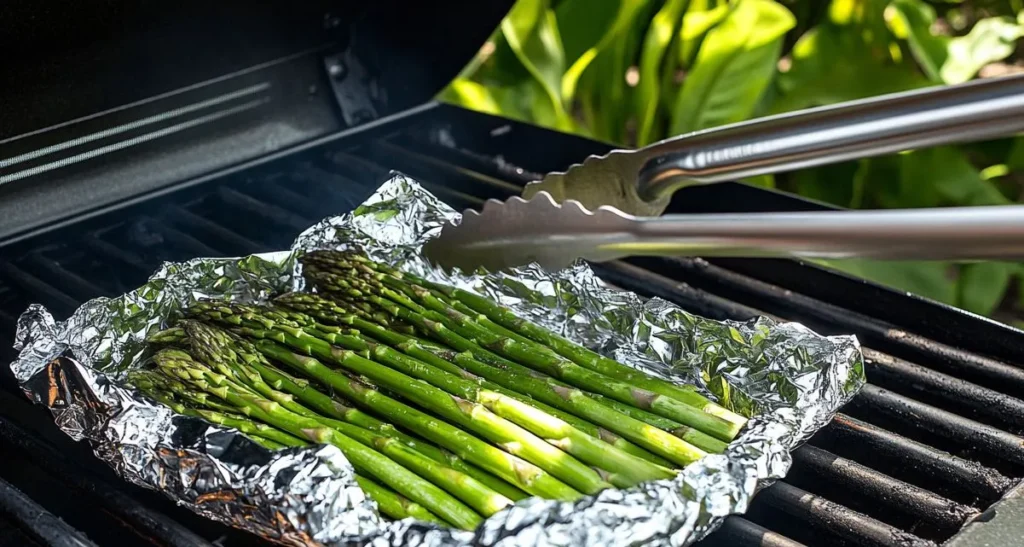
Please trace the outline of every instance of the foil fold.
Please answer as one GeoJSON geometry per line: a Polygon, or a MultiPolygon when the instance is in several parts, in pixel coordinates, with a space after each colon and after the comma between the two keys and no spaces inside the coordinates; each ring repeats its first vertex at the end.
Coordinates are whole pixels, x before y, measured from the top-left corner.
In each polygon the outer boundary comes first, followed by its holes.
{"type": "Polygon", "coordinates": [[[762,318],[747,322],[721,322],[695,316],[662,299],[647,299],[606,286],[583,262],[556,274],[528,266],[504,275],[449,275],[433,269],[421,256],[422,244],[460,215],[406,176],[395,174],[352,213],[326,219],[303,232],[288,251],[237,258],[198,258],[185,262],[164,264],[141,288],[116,298],[98,298],[83,305],[66,321],[58,322],[40,305],[32,305],[19,319],[16,344],[20,356],[10,366],[27,396],[50,409],[58,426],[72,438],[89,442],[96,454],[126,480],[157,491],[200,514],[287,545],[678,545],[687,545],[708,535],[729,515],[743,512],[758,488],[785,476],[791,464],[790,451],[828,422],[839,407],[852,398],[865,382],[860,348],[854,336],[823,337],[798,324],[762,318]],[[707,456],[684,469],[677,477],[621,490],[607,490],[571,503],[529,498],[489,518],[473,533],[410,520],[395,522],[382,518],[356,484],[351,467],[338,448],[326,446],[267,451],[236,432],[176,414],[121,384],[126,372],[144,362],[146,335],[173,322],[188,304],[204,297],[256,302],[283,291],[303,289],[297,257],[313,249],[341,249],[359,247],[375,259],[420,275],[482,293],[553,330],[638,369],[674,381],[694,384],[725,406],[753,418],[724,454],[707,456]]]}

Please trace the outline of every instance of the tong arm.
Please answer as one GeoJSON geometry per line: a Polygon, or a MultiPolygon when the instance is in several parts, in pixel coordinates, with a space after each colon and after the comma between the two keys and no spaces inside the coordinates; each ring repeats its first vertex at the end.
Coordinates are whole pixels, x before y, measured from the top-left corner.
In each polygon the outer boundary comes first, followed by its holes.
{"type": "Polygon", "coordinates": [[[650,202],[662,201],[682,186],[739,179],[926,147],[1003,137],[1024,131],[1024,75],[984,80],[956,86],[936,87],[773,116],[690,134],[660,142],[636,151],[644,161],[639,173],[637,192],[639,197],[650,202]]]}

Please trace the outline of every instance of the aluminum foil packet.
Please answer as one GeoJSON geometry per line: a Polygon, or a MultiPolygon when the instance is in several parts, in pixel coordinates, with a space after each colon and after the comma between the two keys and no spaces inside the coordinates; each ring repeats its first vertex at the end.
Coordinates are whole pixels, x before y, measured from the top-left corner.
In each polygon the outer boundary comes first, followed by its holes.
{"type": "Polygon", "coordinates": [[[40,305],[32,305],[20,318],[16,344],[21,353],[11,367],[28,397],[50,409],[58,426],[75,440],[88,440],[96,455],[128,481],[160,492],[198,513],[287,545],[689,545],[711,532],[730,514],[744,512],[757,489],[785,475],[791,464],[790,451],[826,423],[865,383],[859,343],[852,336],[822,337],[801,325],[762,318],[746,322],[720,322],[698,317],[658,298],[648,300],[607,286],[583,263],[554,274],[529,266],[508,274],[451,277],[431,268],[421,256],[421,245],[459,214],[407,177],[396,173],[354,212],[324,220],[302,233],[288,251],[237,258],[199,258],[180,263],[166,263],[139,289],[115,298],[99,298],[85,303],[66,321],[58,322],[40,305]],[[122,382],[127,371],[145,362],[147,334],[171,324],[190,303],[205,297],[254,302],[285,291],[304,289],[297,257],[308,250],[357,246],[376,259],[435,280],[475,290],[564,335],[631,366],[673,381],[695,384],[720,403],[752,418],[724,454],[709,455],[685,468],[677,477],[619,490],[614,488],[571,503],[529,498],[487,519],[476,531],[466,532],[408,520],[395,522],[382,518],[354,481],[353,470],[338,448],[326,446],[267,451],[236,432],[181,415],[151,402],[122,382]]]}

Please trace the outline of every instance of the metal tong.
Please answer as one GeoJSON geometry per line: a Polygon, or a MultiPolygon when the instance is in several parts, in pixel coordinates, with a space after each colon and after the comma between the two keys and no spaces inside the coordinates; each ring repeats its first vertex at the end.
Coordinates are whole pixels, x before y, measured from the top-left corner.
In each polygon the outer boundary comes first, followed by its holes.
{"type": "Polygon", "coordinates": [[[460,225],[449,225],[425,248],[428,258],[444,267],[499,269],[536,262],[546,268],[562,268],[578,258],[601,261],[632,255],[855,257],[914,259],[1016,259],[1024,256],[1024,206],[873,211],[842,211],[716,215],[671,215],[652,219],[663,211],[675,191],[686,186],[732,180],[925,147],[990,139],[1024,132],[1024,75],[896,94],[744,122],[669,139],[638,150],[616,150],[604,156],[593,156],[561,173],[552,173],[526,187],[522,198],[487,202],[480,213],[467,211],[460,225]]]}

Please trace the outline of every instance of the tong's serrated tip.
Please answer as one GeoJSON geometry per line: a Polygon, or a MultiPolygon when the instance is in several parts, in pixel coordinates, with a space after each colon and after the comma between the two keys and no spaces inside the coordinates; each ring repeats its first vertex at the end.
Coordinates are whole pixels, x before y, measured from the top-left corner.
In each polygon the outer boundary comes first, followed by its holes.
{"type": "Polygon", "coordinates": [[[466,273],[473,273],[481,269],[492,272],[535,263],[545,269],[556,270],[570,266],[578,258],[601,259],[603,255],[592,251],[588,253],[586,245],[577,245],[582,239],[599,232],[605,227],[613,227],[624,221],[629,222],[630,217],[613,208],[601,207],[592,212],[574,199],[560,204],[546,191],[539,191],[530,198],[512,197],[505,201],[487,200],[478,211],[466,210],[460,223],[446,223],[437,237],[427,242],[424,248],[425,255],[431,263],[448,271],[459,269],[466,273]]]}
{"type": "Polygon", "coordinates": [[[638,194],[638,183],[641,169],[650,157],[640,151],[628,150],[613,150],[607,154],[589,156],[580,163],[569,166],[565,171],[548,173],[541,180],[532,182],[525,186],[522,196],[529,200],[541,192],[547,192],[555,202],[560,203],[575,200],[593,211],[602,206],[609,206],[628,214],[640,216],[659,216],[668,204],[668,197],[652,201],[645,200],[638,194]]]}

